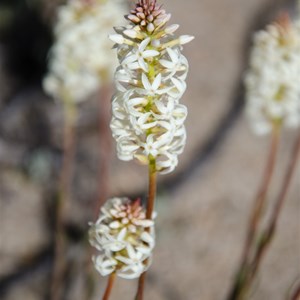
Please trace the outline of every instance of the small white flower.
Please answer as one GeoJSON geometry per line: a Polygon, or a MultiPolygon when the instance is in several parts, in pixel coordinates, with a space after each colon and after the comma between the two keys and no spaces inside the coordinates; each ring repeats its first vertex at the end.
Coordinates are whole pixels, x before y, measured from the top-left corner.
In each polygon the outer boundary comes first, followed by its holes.
{"type": "Polygon", "coordinates": [[[101,275],[105,276],[114,272],[120,277],[129,279],[138,277],[150,266],[152,252],[155,245],[154,230],[154,222],[145,218],[145,211],[142,207],[139,200],[131,201],[127,198],[113,198],[108,200],[101,210],[99,217],[95,224],[90,223],[91,227],[89,231],[89,242],[101,253],[92,258],[96,269],[101,275]]]}
{"type": "Polygon", "coordinates": [[[161,85],[162,77],[160,73],[157,75],[151,84],[146,74],[144,73],[142,73],[142,77],[141,78],[144,89],[140,90],[143,94],[151,96],[160,95],[164,94],[165,93],[170,90],[170,88],[160,89],[159,88],[161,85]]]}
{"type": "Polygon", "coordinates": [[[149,68],[147,63],[145,60],[149,58],[152,58],[160,54],[159,53],[159,52],[155,50],[145,50],[148,45],[150,41],[150,38],[146,38],[146,39],[142,41],[135,53],[131,53],[126,57],[125,57],[121,64],[127,65],[129,69],[136,69],[140,68],[144,70],[142,71],[148,72],[149,68]]]}
{"type": "Polygon", "coordinates": [[[114,272],[117,265],[118,264],[116,260],[112,258],[109,258],[104,255],[99,255],[97,256],[92,258],[94,264],[96,269],[102,276],[106,276],[114,272]]]}

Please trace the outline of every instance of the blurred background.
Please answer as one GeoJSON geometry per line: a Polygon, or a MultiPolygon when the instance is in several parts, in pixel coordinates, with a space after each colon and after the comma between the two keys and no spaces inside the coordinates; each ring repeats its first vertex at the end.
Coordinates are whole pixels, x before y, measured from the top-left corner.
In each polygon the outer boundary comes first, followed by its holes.
{"type": "MultiPolygon", "coordinates": [[[[285,0],[166,0],[163,5],[172,15],[171,22],[180,24],[179,33],[195,35],[195,40],[183,49],[189,60],[188,88],[181,102],[188,106],[189,114],[186,124],[189,139],[185,151],[179,158],[179,165],[173,174],[159,176],[157,204],[157,244],[147,283],[145,300],[225,300],[239,262],[253,199],[261,177],[268,149],[268,138],[259,138],[253,135],[243,114],[244,96],[242,78],[245,70],[253,32],[264,27],[283,9],[295,15],[297,1],[285,0]]],[[[53,42],[52,27],[55,22],[56,6],[64,2],[55,0],[0,0],[0,300],[36,300],[49,299],[49,282],[53,263],[55,202],[62,159],[63,121],[62,105],[44,93],[41,82],[47,71],[47,54],[53,42]]],[[[65,288],[64,299],[84,299],[86,286],[87,244],[85,237],[89,223],[95,216],[94,207],[99,195],[99,157],[101,141],[99,137],[99,98],[94,95],[79,105],[79,116],[76,128],[76,143],[75,166],[72,179],[72,199],[65,230],[68,238],[68,275],[64,282],[65,288]]],[[[263,263],[251,297],[256,300],[284,300],[293,284],[300,279],[300,171],[298,166],[280,221],[277,235],[263,263]]],[[[108,196],[145,197],[147,192],[147,169],[132,162],[122,162],[117,159],[113,142],[108,178],[108,196]]],[[[276,195],[297,132],[285,132],[280,150],[278,166],[270,196],[276,195]]],[[[133,299],[137,282],[118,279],[111,299],[133,299]]],[[[100,299],[107,280],[96,273],[96,290],[93,299],[100,299]]]]}

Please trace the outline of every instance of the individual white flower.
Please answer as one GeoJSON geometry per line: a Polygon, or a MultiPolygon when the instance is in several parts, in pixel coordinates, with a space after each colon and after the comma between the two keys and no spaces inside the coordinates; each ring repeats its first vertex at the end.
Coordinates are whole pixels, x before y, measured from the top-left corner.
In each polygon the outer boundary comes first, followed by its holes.
{"type": "Polygon", "coordinates": [[[43,84],[45,91],[52,96],[59,99],[68,97],[72,101],[79,102],[84,100],[99,88],[109,78],[111,78],[118,62],[111,52],[112,43],[107,41],[107,36],[113,24],[118,21],[125,12],[125,8],[120,0],[68,0],[67,4],[58,8],[57,17],[57,22],[54,29],[55,42],[49,54],[49,73],[45,78],[43,84]]]}
{"type": "Polygon", "coordinates": [[[297,128],[300,124],[300,25],[300,21],[291,22],[286,16],[278,22],[268,26],[266,30],[261,31],[255,34],[254,41],[254,45],[250,59],[250,68],[246,74],[245,78],[247,107],[246,112],[251,120],[251,125],[257,134],[265,134],[270,132],[274,126],[281,126],[289,128],[297,128]]]}
{"type": "Polygon", "coordinates": [[[129,279],[138,277],[150,266],[152,252],[155,245],[154,228],[154,221],[146,219],[145,211],[139,200],[132,201],[127,198],[113,198],[108,200],[101,210],[99,217],[95,224],[90,224],[89,237],[90,242],[100,253],[96,256],[92,258],[96,269],[101,275],[105,276],[115,272],[120,277],[129,279]]]}
{"type": "Polygon", "coordinates": [[[154,57],[160,54],[159,53],[159,52],[155,50],[145,50],[148,45],[150,41],[150,38],[146,38],[139,46],[137,50],[135,52],[131,53],[126,57],[124,59],[121,63],[123,64],[121,65],[126,65],[130,68],[132,69],[136,69],[140,68],[144,70],[142,71],[148,72],[148,65],[145,60],[146,59],[154,57]]]}
{"type": "Polygon", "coordinates": [[[120,64],[115,73],[115,77],[117,92],[113,98],[112,105],[113,117],[111,123],[112,132],[117,144],[118,157],[123,160],[138,159],[141,163],[148,164],[150,159],[155,159],[158,173],[168,173],[174,170],[178,162],[177,156],[182,153],[186,139],[186,133],[183,123],[187,115],[187,108],[178,102],[187,88],[185,81],[188,70],[188,61],[181,53],[182,45],[194,38],[186,35],[175,38],[174,33],[179,25],[165,26],[170,17],[154,0],[139,0],[135,7],[126,18],[132,23],[125,27],[115,27],[116,34],[109,36],[116,44],[117,51],[120,64]]]}

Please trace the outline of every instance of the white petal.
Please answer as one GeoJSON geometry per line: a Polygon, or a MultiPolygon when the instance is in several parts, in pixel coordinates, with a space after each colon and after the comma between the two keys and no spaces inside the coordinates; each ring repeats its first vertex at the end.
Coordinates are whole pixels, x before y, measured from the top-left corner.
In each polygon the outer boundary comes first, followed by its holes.
{"type": "Polygon", "coordinates": [[[138,278],[143,271],[143,269],[139,272],[133,272],[129,274],[124,273],[120,271],[117,272],[118,276],[125,279],[134,279],[138,278]]]}
{"type": "Polygon", "coordinates": [[[102,262],[101,265],[103,268],[111,267],[117,265],[117,263],[115,261],[111,260],[106,260],[102,262]]]}
{"type": "MultiPolygon", "coordinates": [[[[133,55],[129,55],[126,57],[125,58],[121,63],[123,64],[127,64],[135,62],[137,59],[137,55],[135,54],[131,54],[133,55]]],[[[128,76],[127,73],[126,76],[128,76]]]]}
{"type": "Polygon", "coordinates": [[[131,259],[135,259],[136,257],[136,252],[135,252],[133,247],[131,246],[133,245],[128,244],[126,248],[128,255],[131,259]]]}
{"type": "Polygon", "coordinates": [[[143,52],[142,55],[144,58],[154,57],[160,54],[158,51],[154,50],[147,50],[143,52]]]}
{"type": "Polygon", "coordinates": [[[118,34],[110,34],[109,37],[109,39],[118,44],[123,44],[124,42],[124,37],[122,35],[118,34]]]}
{"type": "Polygon", "coordinates": [[[119,241],[123,241],[127,233],[127,230],[125,226],[120,232],[117,237],[118,242],[119,241]]]}
{"type": "Polygon", "coordinates": [[[133,223],[138,226],[147,227],[153,226],[154,222],[151,220],[147,220],[148,219],[144,220],[134,220],[134,222],[133,223]]]}
{"type": "Polygon", "coordinates": [[[114,258],[124,263],[125,264],[129,265],[133,263],[132,260],[126,257],[122,256],[117,256],[114,258]]]}
{"type": "Polygon", "coordinates": [[[151,254],[152,250],[151,248],[147,247],[138,247],[135,249],[141,253],[147,256],[151,254]]]}
{"type": "Polygon", "coordinates": [[[183,35],[179,37],[179,43],[182,45],[188,43],[194,39],[194,36],[188,35],[183,35]]]}
{"type": "Polygon", "coordinates": [[[179,58],[178,59],[178,54],[172,49],[170,48],[165,49],[167,50],[168,54],[173,62],[176,63],[178,62],[179,58]]]}
{"type": "Polygon", "coordinates": [[[109,226],[110,228],[115,229],[119,228],[120,226],[120,222],[119,221],[115,221],[109,224],[109,226]]]}
{"type": "Polygon", "coordinates": [[[163,30],[168,34],[174,33],[179,27],[179,25],[177,24],[173,24],[169,26],[168,26],[163,30]]]}
{"type": "Polygon", "coordinates": [[[154,240],[152,236],[147,232],[143,232],[141,236],[141,239],[147,243],[151,245],[154,243],[154,240]]]}
{"type": "Polygon", "coordinates": [[[138,62],[139,66],[144,70],[142,71],[148,72],[149,69],[148,66],[142,57],[138,59],[138,62]]]}
{"type": "Polygon", "coordinates": [[[134,38],[135,38],[139,35],[138,34],[135,30],[131,29],[126,29],[128,30],[124,30],[123,33],[129,37],[134,38]]]}
{"type": "Polygon", "coordinates": [[[108,243],[104,245],[103,244],[103,248],[111,252],[111,251],[113,252],[117,252],[122,250],[127,246],[123,243],[117,242],[111,242],[113,243],[108,243]]]}
{"type": "Polygon", "coordinates": [[[145,39],[144,39],[139,46],[139,51],[142,52],[143,52],[149,43],[150,42],[150,38],[149,37],[145,39]]]}
{"type": "Polygon", "coordinates": [[[146,100],[148,99],[142,98],[133,98],[128,101],[129,104],[134,106],[137,105],[141,104],[146,105],[148,101],[146,100]]]}
{"type": "Polygon", "coordinates": [[[174,63],[167,60],[162,59],[158,61],[160,62],[160,64],[164,67],[171,70],[174,68],[174,63]]]}
{"type": "Polygon", "coordinates": [[[134,62],[134,63],[129,64],[126,66],[130,69],[135,70],[140,68],[140,66],[138,62],[134,62]]]}
{"type": "Polygon", "coordinates": [[[185,83],[184,81],[181,81],[173,77],[171,79],[173,83],[176,87],[180,93],[184,92],[186,88],[185,83]]]}
{"type": "Polygon", "coordinates": [[[160,73],[159,73],[154,80],[152,84],[152,86],[153,90],[154,90],[156,91],[159,87],[161,83],[161,78],[162,78],[160,73]]]}
{"type": "Polygon", "coordinates": [[[152,87],[146,74],[144,73],[142,73],[142,81],[143,85],[146,90],[151,90],[152,88],[152,87]]]}

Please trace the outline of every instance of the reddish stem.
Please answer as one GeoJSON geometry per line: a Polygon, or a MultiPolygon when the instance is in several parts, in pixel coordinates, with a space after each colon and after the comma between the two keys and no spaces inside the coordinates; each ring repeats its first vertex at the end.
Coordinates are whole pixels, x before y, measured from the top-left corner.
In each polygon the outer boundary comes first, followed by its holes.
{"type": "Polygon", "coordinates": [[[263,232],[261,236],[261,240],[256,253],[253,264],[253,269],[251,277],[255,277],[257,271],[259,267],[260,263],[270,244],[275,234],[280,214],[282,210],[287,194],[290,185],[296,168],[299,157],[300,149],[300,132],[297,138],[286,172],[284,178],[281,189],[275,203],[275,206],[269,222],[266,228],[263,232]]]}
{"type": "Polygon", "coordinates": [[[99,213],[100,208],[106,200],[108,195],[109,183],[108,181],[112,149],[112,143],[110,127],[109,127],[111,116],[110,97],[111,99],[111,88],[109,84],[106,84],[100,92],[99,99],[99,136],[100,140],[99,161],[99,193],[98,200],[95,207],[95,218],[97,218],[99,213]]]}
{"type": "Polygon", "coordinates": [[[75,126],[77,115],[76,107],[72,101],[65,99],[64,108],[65,117],[64,119],[63,160],[60,178],[60,188],[57,200],[56,207],[55,236],[54,263],[51,286],[51,300],[60,300],[63,287],[63,280],[65,269],[65,247],[64,226],[66,222],[67,212],[70,205],[71,191],[71,183],[75,151],[75,126]]]}
{"type": "Polygon", "coordinates": [[[102,300],[109,300],[115,279],[115,273],[112,273],[109,277],[107,285],[104,296],[103,296],[102,300]]]}
{"type": "MultiPolygon", "coordinates": [[[[156,181],[157,177],[156,168],[156,163],[155,159],[150,157],[149,160],[149,185],[148,198],[146,216],[147,219],[152,219],[152,216],[154,208],[156,195],[156,181]]],[[[143,272],[140,276],[138,284],[138,288],[135,300],[143,300],[145,282],[146,278],[146,272],[143,272]]],[[[148,232],[151,228],[147,228],[148,232]]],[[[143,263],[147,264],[147,260],[143,263]]]]}
{"type": "Polygon", "coordinates": [[[277,154],[278,150],[279,140],[279,130],[275,127],[272,132],[271,142],[269,150],[268,158],[264,174],[261,185],[258,191],[250,220],[249,227],[242,260],[242,265],[245,265],[250,257],[250,252],[252,248],[254,239],[256,234],[265,204],[267,194],[271,181],[274,171],[277,154]]]}
{"type": "Polygon", "coordinates": [[[279,142],[279,129],[276,127],[273,128],[272,134],[268,157],[267,160],[263,178],[262,179],[261,185],[255,198],[255,202],[252,211],[248,228],[248,232],[245,244],[241,262],[238,269],[237,275],[229,295],[228,299],[230,300],[243,299],[246,290],[245,286],[249,272],[249,268],[251,264],[252,258],[251,258],[253,250],[255,238],[257,234],[258,228],[262,215],[266,200],[267,193],[269,188],[274,171],[279,142]]]}

